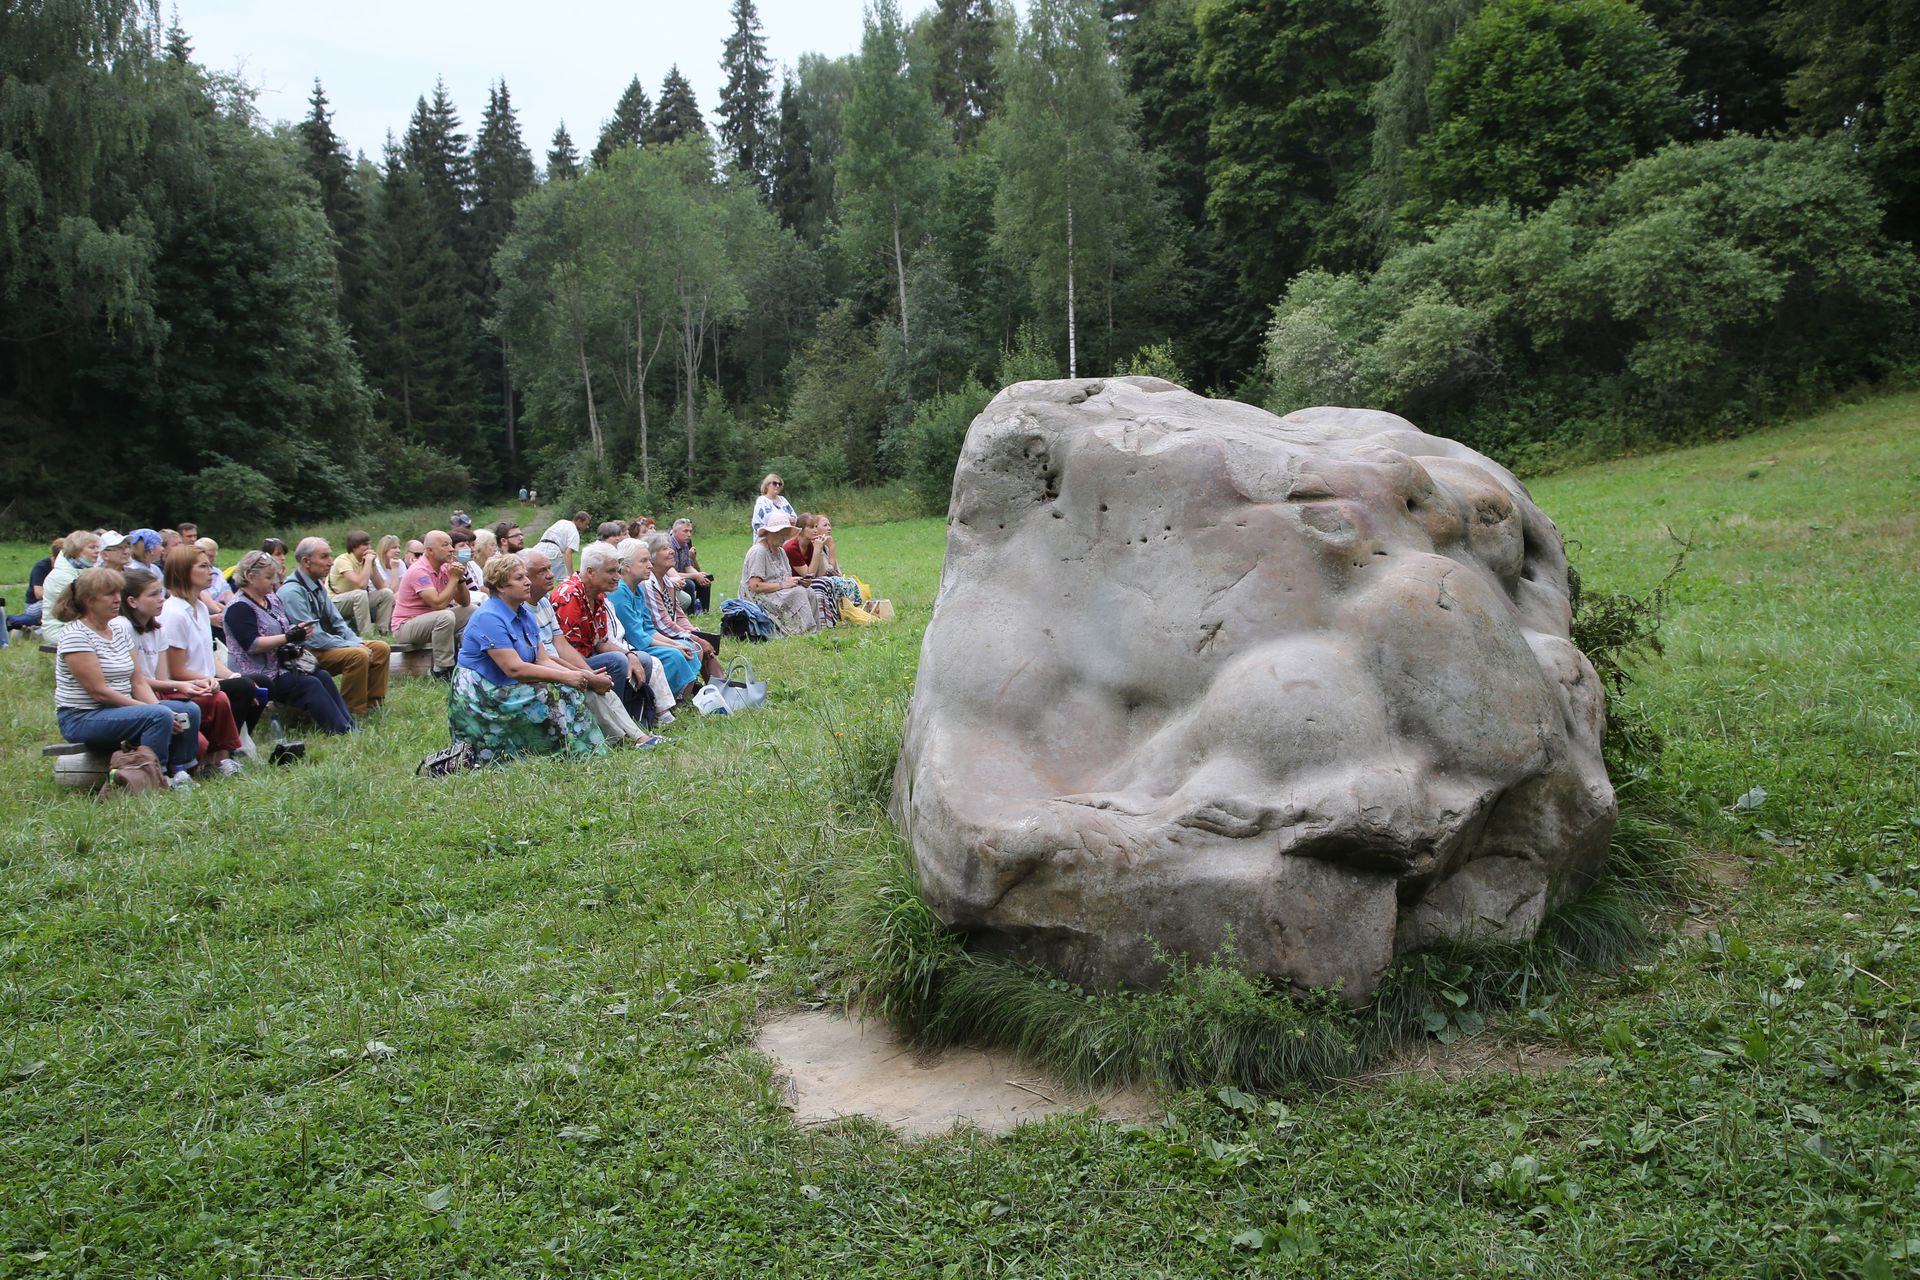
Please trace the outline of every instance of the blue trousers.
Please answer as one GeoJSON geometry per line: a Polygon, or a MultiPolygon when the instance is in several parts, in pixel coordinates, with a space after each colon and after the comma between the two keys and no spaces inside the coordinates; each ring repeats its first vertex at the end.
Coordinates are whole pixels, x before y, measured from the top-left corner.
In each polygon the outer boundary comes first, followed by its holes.
{"type": "Polygon", "coordinates": [[[21,629],[38,626],[42,619],[44,602],[35,601],[19,614],[6,616],[4,627],[0,627],[0,648],[9,643],[9,633],[14,629],[21,629]]]}
{"type": "Polygon", "coordinates": [[[84,710],[57,708],[56,719],[65,740],[102,749],[112,749],[124,742],[136,741],[152,750],[168,775],[197,765],[200,708],[191,702],[165,702],[84,710]],[[174,713],[186,714],[189,723],[183,732],[174,733],[172,719],[174,713]]]}
{"type": "MultiPolygon", "coordinates": [[[[615,693],[631,717],[645,728],[652,728],[657,718],[652,695],[646,684],[646,672],[639,673],[638,684],[630,683],[628,678],[629,664],[626,655],[619,653],[604,653],[590,656],[587,660],[590,667],[605,673],[613,680],[615,693]]],[[[643,653],[642,660],[647,660],[643,653]]]]}
{"type": "Polygon", "coordinates": [[[353,718],[331,676],[322,671],[309,674],[282,670],[268,684],[272,700],[282,706],[298,710],[310,716],[322,731],[331,734],[345,734],[353,728],[353,718]]]}

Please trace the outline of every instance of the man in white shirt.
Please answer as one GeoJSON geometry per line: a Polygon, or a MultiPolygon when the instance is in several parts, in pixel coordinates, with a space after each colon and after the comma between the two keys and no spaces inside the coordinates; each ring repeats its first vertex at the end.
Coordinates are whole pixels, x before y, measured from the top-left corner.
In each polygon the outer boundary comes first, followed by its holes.
{"type": "Polygon", "coordinates": [[[556,520],[543,534],[534,548],[545,556],[557,577],[563,580],[574,573],[583,535],[591,521],[590,513],[578,511],[569,519],[556,520]],[[565,572],[560,572],[563,564],[565,572]]]}

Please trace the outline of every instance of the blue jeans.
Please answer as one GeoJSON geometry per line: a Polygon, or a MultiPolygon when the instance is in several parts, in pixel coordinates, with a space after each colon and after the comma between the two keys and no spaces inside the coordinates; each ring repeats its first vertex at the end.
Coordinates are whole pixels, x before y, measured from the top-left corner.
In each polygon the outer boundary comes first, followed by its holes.
{"type": "Polygon", "coordinates": [[[630,716],[644,728],[652,728],[657,717],[651,693],[645,683],[645,672],[641,673],[641,681],[637,686],[628,681],[629,664],[625,655],[620,653],[604,653],[590,656],[587,660],[590,667],[606,674],[613,680],[613,692],[620,700],[630,716]]]}
{"type": "Polygon", "coordinates": [[[19,614],[6,616],[4,627],[0,629],[0,648],[9,643],[10,630],[37,627],[42,619],[44,602],[35,601],[19,614]]]}
{"type": "Polygon", "coordinates": [[[65,740],[109,751],[126,741],[136,741],[152,750],[168,775],[197,765],[200,707],[186,701],[86,709],[57,708],[56,720],[65,740]],[[189,719],[186,729],[178,734],[173,731],[172,715],[182,713],[189,719]]]}

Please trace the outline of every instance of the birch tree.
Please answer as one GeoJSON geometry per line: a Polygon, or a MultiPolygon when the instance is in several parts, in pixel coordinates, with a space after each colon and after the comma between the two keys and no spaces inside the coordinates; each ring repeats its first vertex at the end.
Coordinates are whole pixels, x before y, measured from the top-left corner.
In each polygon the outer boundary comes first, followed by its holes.
{"type": "Polygon", "coordinates": [[[1068,350],[1068,377],[1077,377],[1080,345],[1077,303],[1090,265],[1097,278],[1108,272],[1111,248],[1120,234],[1127,191],[1143,175],[1132,130],[1132,107],[1108,52],[1108,28],[1097,0],[1032,0],[1025,19],[1009,23],[998,53],[1005,108],[990,126],[989,138],[1001,165],[995,204],[996,233],[1008,254],[1029,264],[1036,305],[1045,311],[1063,307],[1068,350]]]}

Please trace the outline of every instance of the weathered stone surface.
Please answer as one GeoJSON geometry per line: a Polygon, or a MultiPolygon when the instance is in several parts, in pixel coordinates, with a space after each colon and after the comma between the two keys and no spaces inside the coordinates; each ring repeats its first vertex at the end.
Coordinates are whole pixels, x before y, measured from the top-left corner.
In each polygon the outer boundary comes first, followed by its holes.
{"type": "Polygon", "coordinates": [[[979,948],[1025,956],[1092,986],[1152,986],[1164,971],[1156,951],[1213,957],[1227,941],[1244,969],[1364,1000],[1394,954],[1450,938],[1524,939],[1599,869],[1616,819],[1615,800],[1600,758],[1605,699],[1591,665],[1570,642],[1567,570],[1561,535],[1509,472],[1479,454],[1384,412],[1316,408],[1280,418],[1243,404],[1208,400],[1153,378],[1021,383],[1002,392],[971,427],[958,469],[940,595],[926,637],[893,796],[894,819],[911,841],[926,901],[979,948]]]}

